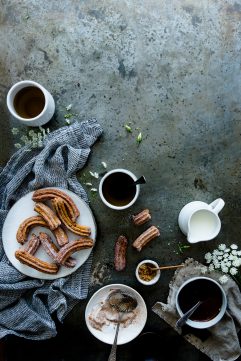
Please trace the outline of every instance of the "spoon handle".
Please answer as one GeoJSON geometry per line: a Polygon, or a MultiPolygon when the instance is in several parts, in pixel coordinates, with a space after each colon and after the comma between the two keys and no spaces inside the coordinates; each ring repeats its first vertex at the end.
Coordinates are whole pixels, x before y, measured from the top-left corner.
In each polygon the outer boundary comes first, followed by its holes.
{"type": "Polygon", "coordinates": [[[184,267],[184,264],[180,264],[180,265],[165,266],[157,267],[151,267],[152,270],[161,270],[174,269],[184,267]]]}
{"type": "Polygon", "coordinates": [[[114,341],[112,345],[111,351],[109,356],[108,361],[116,361],[116,356],[117,342],[120,325],[120,322],[118,322],[117,325],[114,341]]]}
{"type": "Polygon", "coordinates": [[[179,319],[176,323],[176,327],[179,328],[183,326],[187,321],[189,318],[200,305],[203,302],[201,301],[200,301],[197,303],[188,311],[180,318],[179,319]]]}

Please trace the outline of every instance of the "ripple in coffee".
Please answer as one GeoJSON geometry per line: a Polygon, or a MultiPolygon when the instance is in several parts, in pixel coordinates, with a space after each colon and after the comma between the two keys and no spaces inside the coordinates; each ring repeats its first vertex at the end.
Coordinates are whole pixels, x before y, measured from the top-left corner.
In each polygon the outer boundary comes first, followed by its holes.
{"type": "Polygon", "coordinates": [[[127,174],[122,172],[117,172],[111,174],[104,180],[102,188],[103,195],[106,200],[111,204],[115,206],[124,206],[130,203],[134,198],[136,194],[136,187],[134,183],[133,178],[127,174]]]}
{"type": "Polygon", "coordinates": [[[16,95],[15,95],[13,103],[16,112],[20,117],[28,119],[34,118],[38,116],[43,110],[45,105],[45,97],[42,91],[38,88],[34,86],[30,86],[22,88],[16,95]]]}

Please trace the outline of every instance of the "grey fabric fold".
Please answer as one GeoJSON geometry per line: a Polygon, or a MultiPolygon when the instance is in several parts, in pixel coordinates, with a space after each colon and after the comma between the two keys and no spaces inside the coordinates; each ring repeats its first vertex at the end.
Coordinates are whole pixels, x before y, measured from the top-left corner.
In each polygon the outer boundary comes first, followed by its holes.
{"type": "MultiPolygon", "coordinates": [[[[221,321],[208,329],[209,335],[208,339],[202,340],[196,335],[194,330],[184,336],[184,338],[214,361],[235,361],[241,354],[241,350],[237,333],[241,328],[241,294],[236,283],[230,278],[226,284],[222,285],[227,297],[228,306],[226,312],[221,321]]],[[[176,271],[174,276],[170,284],[170,289],[167,304],[158,301],[153,307],[152,310],[178,332],[180,332],[175,325],[179,317],[176,310],[175,302],[178,289],[187,279],[198,276],[206,276],[212,278],[217,281],[221,275],[219,272],[209,272],[203,275],[203,265],[192,259],[187,259],[184,267],[176,271]]]]}
{"type": "MultiPolygon", "coordinates": [[[[84,167],[90,152],[90,148],[102,133],[102,129],[95,119],[86,121],[61,128],[49,134],[45,140],[43,148],[35,150],[25,146],[14,154],[0,174],[0,230],[2,234],[2,228],[7,214],[12,205],[25,194],[39,188],[51,186],[56,186],[69,189],[88,202],[86,193],[76,178],[76,172],[84,167]]],[[[69,276],[52,281],[45,281],[38,279],[32,279],[20,273],[9,263],[2,246],[2,239],[0,239],[0,338],[12,334],[25,338],[38,340],[50,338],[56,335],[56,328],[51,315],[54,311],[61,322],[78,301],[87,297],[92,256],[75,272],[69,276]]]]}

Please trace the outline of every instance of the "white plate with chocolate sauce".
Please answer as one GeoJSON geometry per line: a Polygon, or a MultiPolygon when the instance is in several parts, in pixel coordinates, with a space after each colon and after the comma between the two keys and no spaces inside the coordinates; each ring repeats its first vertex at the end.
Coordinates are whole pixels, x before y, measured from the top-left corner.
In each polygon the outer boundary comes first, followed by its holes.
{"type": "MultiPolygon", "coordinates": [[[[69,268],[61,266],[56,274],[49,274],[38,271],[26,265],[19,262],[15,257],[15,252],[23,246],[17,242],[16,236],[19,225],[28,217],[39,215],[34,210],[35,203],[32,199],[33,192],[30,192],[17,201],[10,210],[3,225],[2,238],[4,250],[9,260],[16,269],[27,276],[40,279],[46,279],[50,280],[64,277],[74,272],[87,260],[93,248],[84,249],[75,253],[71,256],[77,261],[75,267],[69,268]]],[[[50,187],[53,189],[58,189],[70,196],[76,205],[81,215],[77,219],[77,223],[91,227],[91,237],[95,243],[96,235],[96,225],[94,217],[90,208],[79,196],[69,190],[56,187],[50,187]]],[[[29,240],[32,233],[39,234],[39,232],[44,232],[48,234],[54,242],[55,237],[49,229],[38,226],[31,228],[28,238],[29,240]]],[[[54,262],[47,254],[40,244],[40,246],[35,255],[35,256],[44,261],[52,263],[54,262]]],[[[64,228],[67,234],[70,242],[76,240],[81,237],[64,228]]]]}
{"type": "Polygon", "coordinates": [[[90,299],[86,307],[85,316],[86,323],[89,330],[97,339],[108,344],[113,344],[117,322],[119,316],[118,312],[111,307],[108,302],[108,298],[111,293],[118,290],[134,298],[137,302],[137,307],[132,311],[122,316],[121,321],[117,345],[128,343],[139,335],[144,327],[147,319],[147,310],[146,305],[141,295],[135,289],[123,284],[110,284],[99,289],[90,299]]]}

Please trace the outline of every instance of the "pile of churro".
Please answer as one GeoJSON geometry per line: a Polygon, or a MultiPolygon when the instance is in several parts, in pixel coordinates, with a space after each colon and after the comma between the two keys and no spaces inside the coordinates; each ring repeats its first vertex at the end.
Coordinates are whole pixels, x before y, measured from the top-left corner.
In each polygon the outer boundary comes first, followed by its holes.
{"type": "Polygon", "coordinates": [[[72,258],[72,254],[81,250],[93,247],[93,241],[90,237],[91,233],[90,227],[78,224],[76,221],[79,215],[79,211],[72,198],[62,191],[57,189],[48,188],[34,191],[32,199],[36,202],[34,209],[39,215],[30,217],[24,220],[19,226],[16,237],[17,241],[24,246],[15,252],[15,256],[20,262],[41,272],[49,274],[56,274],[61,266],[72,268],[76,266],[76,260],[72,258]],[[49,229],[53,233],[56,243],[51,238],[47,233],[41,232],[37,235],[33,233],[29,239],[30,230],[37,225],[49,229]],[[52,259],[52,263],[43,261],[34,255],[41,246],[52,259]],[[66,229],[79,236],[79,238],[70,242],[66,233],[66,229]],[[51,208],[45,203],[47,200],[51,203],[51,208]]]}

